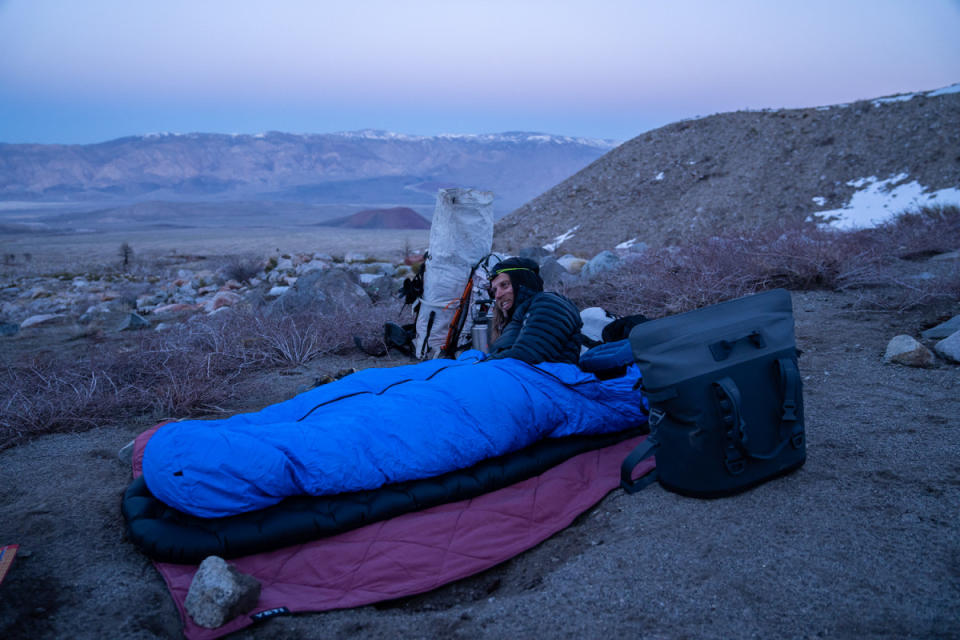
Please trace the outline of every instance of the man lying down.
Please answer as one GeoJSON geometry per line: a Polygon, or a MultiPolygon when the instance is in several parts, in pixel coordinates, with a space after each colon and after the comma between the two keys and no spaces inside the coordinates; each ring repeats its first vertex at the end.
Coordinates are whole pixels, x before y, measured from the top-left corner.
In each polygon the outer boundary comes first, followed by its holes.
{"type": "Polygon", "coordinates": [[[264,508],[293,495],[326,495],[370,489],[398,482],[431,477],[471,466],[485,459],[516,451],[544,438],[619,432],[646,422],[645,400],[636,388],[640,371],[632,364],[623,376],[602,381],[578,368],[580,317],[573,303],[558,294],[544,292],[535,261],[511,257],[494,267],[490,293],[495,301],[495,334],[489,355],[471,349],[455,360],[433,360],[401,367],[367,369],[255,412],[219,420],[174,422],[158,430],[144,448],[143,476],[153,495],[178,510],[201,517],[221,517],[264,508]]]}

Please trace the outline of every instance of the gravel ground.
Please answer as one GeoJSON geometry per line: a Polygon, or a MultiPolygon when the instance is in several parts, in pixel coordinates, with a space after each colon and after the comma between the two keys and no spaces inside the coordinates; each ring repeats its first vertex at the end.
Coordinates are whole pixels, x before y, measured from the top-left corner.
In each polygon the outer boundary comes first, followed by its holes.
{"type": "MultiPolygon", "coordinates": [[[[807,414],[808,462],[798,471],[737,496],[710,501],[682,497],[653,486],[631,497],[617,490],[564,531],[523,555],[481,574],[416,597],[349,610],[275,618],[234,635],[238,638],[597,638],[611,635],[650,638],[960,638],[960,367],[944,365],[922,370],[881,363],[887,341],[898,333],[914,333],[944,318],[927,308],[908,316],[858,311],[854,294],[814,292],[793,294],[807,414]]],[[[46,436],[0,454],[0,543],[21,543],[21,551],[0,590],[0,638],[168,638],[181,636],[181,623],[161,578],[124,537],[119,502],[130,472],[115,455],[144,425],[101,426],[84,433],[46,436]]]]}

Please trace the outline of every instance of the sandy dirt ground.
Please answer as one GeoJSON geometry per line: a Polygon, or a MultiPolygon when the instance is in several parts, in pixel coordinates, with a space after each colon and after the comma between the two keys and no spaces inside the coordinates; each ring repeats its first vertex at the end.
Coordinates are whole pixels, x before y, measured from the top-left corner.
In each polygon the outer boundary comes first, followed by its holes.
{"type": "MultiPolygon", "coordinates": [[[[530,551],[484,573],[419,596],[350,610],[273,618],[232,636],[241,638],[669,638],[960,638],[960,365],[917,369],[882,363],[886,341],[900,332],[913,334],[943,318],[944,309],[898,314],[859,311],[853,293],[810,292],[793,294],[807,415],[808,461],[799,471],[734,497],[711,500],[685,498],[653,486],[631,497],[618,489],[565,530],[530,551]]],[[[180,638],[182,624],[158,572],[125,538],[118,504],[131,470],[117,459],[117,451],[148,424],[107,424],[83,433],[50,435],[0,453],[0,543],[19,543],[22,549],[0,589],[0,638],[180,638]]],[[[293,375],[276,391],[278,401],[301,382],[293,375]]]]}

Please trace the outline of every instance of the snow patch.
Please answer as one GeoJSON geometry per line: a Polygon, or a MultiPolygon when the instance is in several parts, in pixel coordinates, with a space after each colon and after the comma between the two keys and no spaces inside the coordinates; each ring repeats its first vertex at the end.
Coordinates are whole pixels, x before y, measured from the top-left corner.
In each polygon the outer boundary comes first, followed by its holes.
{"type": "Polygon", "coordinates": [[[654,178],[655,181],[662,181],[664,178],[664,172],[660,171],[654,178]]]}
{"type": "Polygon", "coordinates": [[[817,206],[824,206],[826,203],[826,198],[821,196],[816,196],[812,198],[812,200],[817,206]]]}
{"type": "Polygon", "coordinates": [[[639,237],[636,237],[620,243],[615,246],[616,249],[628,249],[637,243],[639,237]]]}
{"type": "Polygon", "coordinates": [[[553,242],[543,246],[544,249],[551,252],[555,251],[562,243],[574,236],[575,232],[581,227],[577,225],[564,233],[556,237],[553,242]]]}
{"type": "Polygon", "coordinates": [[[960,83],[956,84],[926,93],[925,95],[929,97],[933,97],[960,92],[960,83]]]}
{"type": "Polygon", "coordinates": [[[874,106],[880,106],[884,104],[909,101],[914,98],[918,94],[912,93],[906,94],[889,97],[881,98],[874,100],[873,103],[874,106]]]}
{"type": "Polygon", "coordinates": [[[565,136],[528,132],[509,132],[494,134],[464,134],[444,133],[434,136],[412,135],[372,129],[365,129],[356,131],[338,132],[332,135],[348,138],[360,138],[372,140],[389,140],[413,142],[418,142],[436,140],[454,140],[476,142],[482,144],[512,143],[517,144],[527,143],[546,144],[574,144],[594,147],[608,150],[619,146],[620,142],[615,140],[565,136]]]}
{"type": "Polygon", "coordinates": [[[897,214],[910,209],[933,205],[960,204],[960,189],[948,188],[930,192],[916,181],[905,182],[909,176],[905,172],[881,181],[875,176],[848,181],[848,185],[858,188],[844,208],[816,212],[819,218],[836,218],[828,224],[835,228],[847,230],[875,226],[889,220],[897,214]]]}

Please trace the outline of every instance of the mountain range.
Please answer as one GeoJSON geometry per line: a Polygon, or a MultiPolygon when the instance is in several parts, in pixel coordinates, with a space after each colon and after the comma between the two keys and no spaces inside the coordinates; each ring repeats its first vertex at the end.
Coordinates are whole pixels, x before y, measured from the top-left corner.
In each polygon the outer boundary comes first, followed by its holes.
{"type": "MultiPolygon", "coordinates": [[[[362,209],[407,206],[428,217],[432,214],[437,188],[449,186],[472,186],[495,192],[494,214],[503,216],[612,149],[617,142],[519,132],[484,135],[413,136],[380,131],[369,130],[345,133],[304,135],[274,132],[256,135],[190,134],[151,134],[85,145],[0,144],[0,198],[8,212],[24,201],[34,210],[44,204],[70,205],[71,210],[110,211],[110,219],[124,216],[129,206],[149,201],[154,209],[163,209],[162,203],[206,203],[208,210],[220,203],[237,212],[239,203],[298,203],[310,210],[308,216],[341,216],[362,209]]],[[[73,221],[96,227],[96,218],[77,219],[73,221]]]]}

